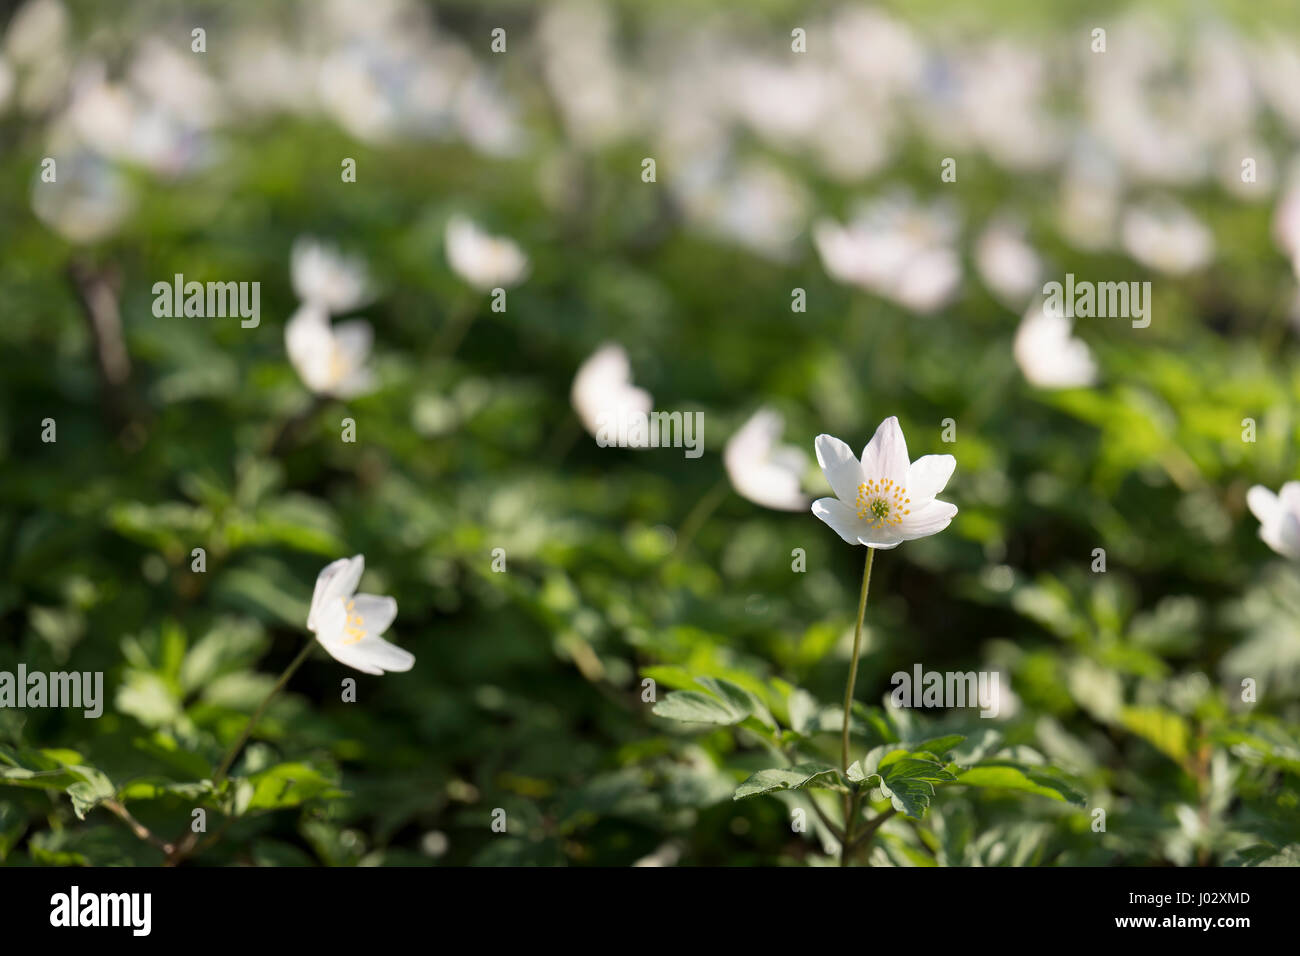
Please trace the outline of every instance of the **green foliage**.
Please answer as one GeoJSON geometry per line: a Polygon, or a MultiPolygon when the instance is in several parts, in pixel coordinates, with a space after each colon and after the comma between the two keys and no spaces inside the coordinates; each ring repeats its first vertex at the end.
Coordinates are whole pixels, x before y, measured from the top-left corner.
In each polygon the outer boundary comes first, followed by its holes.
{"type": "MultiPolygon", "coordinates": [[[[130,157],[110,164],[132,190],[130,212],[99,241],[71,242],[33,213],[34,174],[69,125],[59,102],[35,103],[24,66],[0,108],[0,289],[0,668],[103,673],[104,714],[0,707],[0,865],[159,865],[165,852],[131,825],[173,844],[202,809],[210,823],[189,860],[196,865],[781,865],[825,862],[837,852],[848,797],[860,858],[885,866],[1297,864],[1300,858],[1300,570],[1261,543],[1245,491],[1297,478],[1300,394],[1291,264],[1272,239],[1276,192],[1246,203],[1208,179],[1171,188],[1214,232],[1216,261],[1184,277],[1158,276],[1113,246],[1076,248],[1056,214],[1067,168],[1009,169],[982,151],[974,127],[957,184],[936,181],[941,129],[960,60],[934,55],[887,126],[889,154],[878,169],[844,173],[818,161],[827,143],[782,143],[759,120],[667,110],[651,66],[693,48],[698,17],[626,2],[610,7],[629,90],[656,116],[700,121],[579,142],[529,44],[544,6],[511,5],[509,63],[454,77],[447,89],[508,91],[526,135],[518,153],[488,156],[437,123],[408,136],[361,138],[338,121],[349,100],[263,116],[236,102],[218,124],[180,142],[212,161],[159,172],[130,157]],[[726,440],[762,404],[785,415],[784,440],[807,451],[823,431],[861,448],[883,416],[900,416],[913,457],[952,452],[958,464],[946,494],[961,510],[945,533],[878,554],[850,730],[850,767],[841,766],[842,698],[863,556],[806,512],[773,512],[732,493],[722,458],[726,440]],[[1001,214],[1024,221],[1028,239],[1059,274],[1153,282],[1155,319],[1148,329],[1102,318],[1075,323],[1102,372],[1094,388],[1044,390],[1027,384],[1012,351],[1022,307],[1002,304],[973,269],[979,232],[1001,214]],[[811,241],[812,224],[901,187],[953,204],[964,283],[955,302],[926,317],[830,278],[811,241]],[[286,358],[284,326],[299,305],[288,266],[299,236],[318,235],[363,258],[375,283],[362,315],[374,326],[374,391],[315,403],[286,358]],[[372,678],[317,652],[271,703],[224,781],[217,768],[303,642],[314,579],[329,560],[365,553],[364,591],[395,596],[400,610],[388,636],[417,657],[411,672],[372,678]],[[705,454],[597,447],[570,408],[574,371],[607,340],[620,341],[656,408],[704,412],[705,454]],[[467,213],[527,250],[533,268],[500,314],[448,266],[443,230],[452,214],[467,213]],[[152,315],[151,284],[174,276],[261,282],[261,323],[152,315]],[[919,663],[938,671],[998,671],[1003,710],[892,708],[891,675],[919,663]],[[766,256],[746,230],[770,203],[728,192],[750,162],[791,176],[808,205],[789,250],[766,256]],[[112,276],[130,374],[112,386],[72,265],[112,276]],[[706,196],[692,191],[715,159],[675,145],[699,125],[724,168],[706,196]],[[741,223],[739,238],[700,221],[700,209],[741,223]],[[640,182],[640,158],[659,150],[659,183],[640,182]],[[358,182],[339,182],[342,156],[358,159],[358,182]],[[338,440],[343,417],[357,421],[357,442],[338,440]],[[794,288],[807,292],[808,312],[789,311],[794,288]],[[45,418],[57,420],[57,442],[40,440],[45,418]]],[[[1063,120],[1081,83],[1061,37],[1085,37],[1090,5],[997,0],[999,18],[951,0],[886,5],[924,41],[1020,39],[1061,76],[1063,120]]],[[[85,57],[129,87],[136,40],[155,37],[156,19],[118,4],[71,3],[70,49],[37,79],[82,77],[85,57]]],[[[747,24],[731,38],[787,57],[790,10],[727,1],[718,10],[747,24]]],[[[487,34],[478,4],[439,5],[437,63],[455,63],[487,34]]],[[[291,41],[275,5],[240,4],[225,35],[291,41]]],[[[1293,146],[1267,111],[1263,138],[1280,165],[1293,146]]],[[[215,42],[204,63],[229,85],[240,69],[215,42]]],[[[402,72],[385,54],[372,83],[378,95],[402,72]]],[[[876,85],[853,72],[849,99],[875,103],[876,85]]],[[[1134,180],[1120,204],[1140,200],[1152,184],[1134,180]]],[[[811,464],[805,490],[830,493],[811,464]]],[[[1158,5],[1181,28],[1192,14],[1158,5]]]]}

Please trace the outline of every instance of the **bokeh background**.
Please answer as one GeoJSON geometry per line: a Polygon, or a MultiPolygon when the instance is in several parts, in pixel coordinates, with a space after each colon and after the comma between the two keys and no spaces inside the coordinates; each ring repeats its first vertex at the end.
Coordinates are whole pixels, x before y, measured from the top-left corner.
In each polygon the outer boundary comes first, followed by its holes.
{"type": "MultiPolygon", "coordinates": [[[[0,860],[9,865],[158,864],[163,856],[102,806],[73,805],[68,784],[106,787],[143,825],[170,839],[205,804],[211,825],[197,864],[779,864],[830,862],[813,834],[792,833],[782,800],[731,801],[735,784],[771,759],[732,729],[693,730],[652,715],[641,681],[666,691],[708,674],[742,683],[781,711],[793,685],[832,705],[843,691],[862,556],[807,512],[772,512],[733,492],[723,465],[724,442],[760,406],[784,415],[786,441],[806,449],[825,431],[859,449],[886,415],[899,416],[913,454],[953,453],[958,467],[944,497],[961,509],[948,531],[877,556],[858,699],[879,703],[895,669],[999,669],[1012,692],[996,722],[963,711],[926,715],[938,731],[999,733],[1074,775],[1087,806],[951,788],[921,824],[891,820],[872,849],[876,865],[1296,863],[1300,858],[1300,570],[1260,542],[1245,491],[1297,477],[1296,363],[1300,19],[1283,5],[1031,3],[450,3],[389,0],[200,4],[0,3],[0,568],[0,669],[104,671],[105,713],[0,709],[0,860]],[[410,673],[369,678],[317,653],[274,702],[235,772],[253,791],[229,821],[201,785],[301,642],[315,574],[333,558],[364,553],[366,590],[398,599],[391,639],[417,655],[410,673]],[[373,326],[372,387],[345,400],[315,399],[287,357],[283,327],[297,308],[290,249],[310,235],[365,263],[373,295],[350,313],[373,326]],[[597,447],[570,405],[579,365],[606,342],[619,342],[657,409],[704,412],[705,454],[597,447]],[[1072,341],[1016,342],[1043,282],[1069,273],[1095,281],[1151,281],[1153,322],[1077,319],[1072,341]],[[515,243],[529,261],[503,312],[448,262],[447,224],[457,215],[515,243]],[[186,279],[261,282],[261,322],[153,316],[153,282],[186,279]],[[342,678],[358,679],[357,703],[340,700],[342,678]],[[57,159],[57,183],[41,182],[43,158],[57,159]],[[508,833],[491,832],[492,809],[507,811],[508,833]],[[341,419],[355,419],[357,442],[340,441],[341,419]]],[[[811,464],[808,493],[829,493],[811,464]]]]}

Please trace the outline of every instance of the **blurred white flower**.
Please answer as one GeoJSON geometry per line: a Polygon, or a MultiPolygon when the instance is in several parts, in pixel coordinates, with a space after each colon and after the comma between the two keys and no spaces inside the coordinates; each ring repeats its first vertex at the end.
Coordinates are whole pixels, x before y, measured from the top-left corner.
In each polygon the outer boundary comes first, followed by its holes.
{"type": "Polygon", "coordinates": [[[1027,381],[1036,386],[1051,389],[1089,386],[1096,382],[1097,368],[1087,344],[1072,335],[1072,327],[1070,319],[1045,309],[1042,303],[1035,303],[1023,317],[1014,338],[1013,351],[1016,360],[1027,381]]]}
{"type": "Polygon", "coordinates": [[[58,123],[84,144],[102,154],[125,163],[139,165],[162,177],[174,177],[205,163],[211,156],[210,139],[187,118],[163,107],[128,85],[105,82],[103,64],[87,63],[78,70],[71,84],[70,102],[58,123]]]}
{"type": "Polygon", "coordinates": [[[601,146],[616,140],[636,124],[642,84],[625,76],[618,60],[616,26],[612,13],[605,5],[586,0],[566,0],[545,5],[538,19],[537,34],[546,82],[559,108],[569,137],[584,146],[601,146]]]}
{"type": "Polygon", "coordinates": [[[1171,202],[1131,207],[1124,215],[1121,231],[1124,248],[1137,262],[1170,275],[1182,275],[1198,269],[1210,261],[1214,252],[1214,241],[1209,229],[1188,211],[1171,202]]]}
{"type": "Polygon", "coordinates": [[[286,350],[291,363],[305,385],[315,394],[346,399],[373,389],[373,377],[366,364],[371,349],[373,334],[370,324],[363,320],[352,320],[332,325],[327,314],[321,307],[311,304],[303,304],[285,326],[286,350]]]}
{"type": "Polygon", "coordinates": [[[772,163],[749,161],[737,169],[732,168],[722,156],[707,158],[685,167],[687,173],[676,186],[689,216],[713,233],[771,259],[783,261],[792,256],[793,243],[806,223],[807,193],[801,184],[772,163]]]}
{"type": "Polygon", "coordinates": [[[808,506],[810,499],[800,491],[801,477],[808,464],[807,454],[794,445],[777,445],[783,430],[783,419],[778,412],[764,408],[756,412],[727,442],[724,452],[724,464],[733,487],[740,495],[757,504],[777,510],[800,511],[808,506]]]}
{"type": "Polygon", "coordinates": [[[4,57],[0,55],[0,114],[2,114],[7,106],[15,85],[14,74],[4,57]]]}
{"type": "Polygon", "coordinates": [[[526,276],[529,266],[528,258],[516,243],[507,238],[490,236],[465,216],[455,215],[448,220],[445,233],[445,251],[449,265],[465,281],[481,290],[489,290],[499,287],[508,288],[520,282],[526,276]]]}
{"type": "Polygon", "coordinates": [[[812,504],[812,512],[849,544],[885,549],[896,547],[899,543],[944,531],[958,511],[955,505],[935,499],[946,485],[956,465],[952,455],[927,455],[910,464],[904,436],[896,416],[883,421],[858,460],[847,444],[827,434],[819,435],[815,443],[817,459],[836,497],[820,498],[812,504]]]}
{"type": "Polygon", "coordinates": [[[1042,260],[1026,239],[1024,229],[1020,224],[1004,219],[999,219],[990,224],[981,234],[976,242],[975,253],[976,266],[985,284],[1008,307],[1018,309],[1035,293],[1043,270],[1042,260]]]}
{"type": "Polygon", "coordinates": [[[850,225],[845,228],[826,218],[814,224],[813,239],[827,273],[839,281],[852,284],[890,299],[917,313],[931,313],[950,301],[961,283],[961,264],[954,245],[957,229],[956,219],[944,203],[921,206],[904,194],[892,195],[864,207],[850,225]]]}
{"type": "Polygon", "coordinates": [[[574,379],[571,391],[572,404],[584,427],[594,436],[598,436],[602,428],[634,415],[650,413],[653,400],[648,392],[632,384],[630,364],[625,350],[618,344],[608,344],[600,348],[581,365],[574,379]]]}
{"type": "Polygon", "coordinates": [[[1274,212],[1272,224],[1272,232],[1275,243],[1287,257],[1293,260],[1300,254],[1300,163],[1293,163],[1286,178],[1286,185],[1274,212]]]}
{"type": "Polygon", "coordinates": [[[295,240],[291,253],[291,280],[293,289],[301,301],[331,314],[340,314],[351,310],[369,300],[370,283],[365,263],[360,257],[346,256],[335,247],[305,235],[295,240]]]}
{"type": "Polygon", "coordinates": [[[34,65],[45,59],[56,57],[64,46],[69,30],[69,19],[65,6],[58,0],[29,0],[12,16],[4,40],[4,49],[13,62],[20,65],[34,65]]]}
{"type": "Polygon", "coordinates": [[[1300,480],[1284,483],[1278,495],[1261,485],[1252,486],[1247,493],[1247,503],[1251,511],[1260,522],[1259,534],[1262,540],[1277,553],[1293,560],[1300,560],[1300,480]]]}
{"type": "Polygon", "coordinates": [[[1064,238],[1077,248],[1094,251],[1110,248],[1115,240],[1120,203],[1121,177],[1109,155],[1085,138],[1072,151],[1073,155],[1062,178],[1056,216],[1057,225],[1064,238]]]}
{"type": "Polygon", "coordinates": [[[78,146],[58,154],[58,179],[54,182],[43,182],[38,172],[32,187],[31,200],[34,213],[44,223],[65,239],[75,243],[89,243],[112,235],[133,208],[134,199],[126,179],[112,164],[94,152],[78,146]]]}
{"type": "Polygon", "coordinates": [[[345,665],[371,675],[409,671],[416,660],[411,653],[381,638],[397,615],[397,603],[392,597],[355,593],[364,569],[364,556],[336,560],[322,570],[317,579],[306,626],[330,655],[345,665]]]}

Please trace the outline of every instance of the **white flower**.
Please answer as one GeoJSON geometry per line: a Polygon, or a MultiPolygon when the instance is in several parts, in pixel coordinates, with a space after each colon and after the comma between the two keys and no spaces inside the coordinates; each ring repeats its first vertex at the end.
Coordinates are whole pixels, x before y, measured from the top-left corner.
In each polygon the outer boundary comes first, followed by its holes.
{"type": "Polygon", "coordinates": [[[373,386],[373,376],[365,364],[370,352],[373,334],[370,324],[363,320],[352,320],[333,326],[322,307],[304,303],[287,323],[285,329],[286,350],[291,363],[306,386],[316,394],[346,399],[369,391],[373,386]]]}
{"type": "Polygon", "coordinates": [[[1181,275],[1196,270],[1210,261],[1214,253],[1214,241],[1211,232],[1188,211],[1173,203],[1135,207],[1126,212],[1122,225],[1122,241],[1127,252],[1140,263],[1170,275],[1181,275]]]}
{"type": "Polygon", "coordinates": [[[1251,511],[1261,523],[1259,534],[1262,540],[1277,553],[1294,560],[1300,560],[1300,481],[1292,481],[1284,484],[1277,495],[1259,484],[1250,488],[1247,495],[1247,503],[1251,511]]]}
{"type": "Polygon", "coordinates": [[[625,350],[618,344],[607,344],[599,349],[581,365],[574,379],[571,391],[572,404],[584,426],[594,436],[599,437],[603,430],[616,429],[619,422],[648,414],[652,407],[652,398],[648,392],[632,384],[630,364],[625,350]]]}
{"type": "Polygon", "coordinates": [[[293,289],[301,301],[332,314],[339,314],[352,310],[368,300],[370,284],[365,264],[360,258],[343,255],[334,247],[310,237],[301,237],[295,241],[291,251],[291,277],[293,289]]]}
{"type": "Polygon", "coordinates": [[[448,220],[445,233],[445,247],[448,263],[455,272],[471,285],[482,290],[511,287],[523,279],[529,268],[528,258],[516,243],[507,238],[490,236],[465,217],[457,215],[448,220]]]}
{"type": "Polygon", "coordinates": [[[976,265],[985,284],[1005,305],[1018,310],[1033,294],[1043,270],[1042,260],[1026,239],[1023,227],[1014,221],[1004,219],[995,221],[984,230],[977,241],[975,252],[976,265]]]}
{"type": "Polygon", "coordinates": [[[381,638],[396,616],[397,604],[392,597],[355,593],[364,569],[364,556],[335,560],[321,571],[317,579],[306,626],[330,655],[345,665],[369,674],[409,671],[415,659],[411,653],[381,638]]]}
{"type": "Polygon", "coordinates": [[[815,443],[817,459],[836,497],[821,498],[812,503],[812,512],[849,543],[884,549],[894,548],[903,541],[935,534],[947,527],[957,512],[956,506],[934,498],[944,488],[956,465],[952,455],[927,455],[910,464],[905,439],[897,418],[892,416],[881,423],[859,460],[845,443],[827,434],[819,435],[815,443]]]}
{"type": "Polygon", "coordinates": [[[1014,356],[1024,376],[1031,384],[1043,388],[1064,388],[1089,386],[1095,383],[1097,376],[1097,366],[1086,343],[1072,336],[1071,321],[1063,315],[1052,312],[1039,303],[1031,307],[1022,320],[1017,330],[1013,345],[1014,356]]]}
{"type": "Polygon", "coordinates": [[[724,463],[731,482],[737,493],[755,503],[776,510],[799,511],[808,506],[808,499],[800,490],[800,478],[807,465],[807,454],[795,446],[776,444],[782,433],[783,421],[779,413],[768,409],[759,409],[727,442],[724,452],[724,463]]]}
{"type": "Polygon", "coordinates": [[[895,194],[865,207],[849,226],[843,227],[828,219],[819,220],[813,227],[813,240],[827,273],[837,281],[855,285],[890,299],[917,313],[931,313],[949,302],[959,288],[962,272],[955,243],[957,224],[946,205],[921,206],[904,194],[895,194]]]}

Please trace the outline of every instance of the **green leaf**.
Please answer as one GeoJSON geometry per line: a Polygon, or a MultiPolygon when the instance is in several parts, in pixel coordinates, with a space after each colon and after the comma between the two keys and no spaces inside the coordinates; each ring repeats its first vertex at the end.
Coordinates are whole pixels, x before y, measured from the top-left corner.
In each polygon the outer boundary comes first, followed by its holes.
{"type": "Polygon", "coordinates": [[[896,810],[916,819],[923,817],[935,792],[935,784],[952,781],[957,778],[940,764],[913,757],[893,758],[881,773],[875,774],[868,782],[879,788],[884,796],[889,799],[896,810]]]}
{"type": "Polygon", "coordinates": [[[965,735],[951,734],[929,739],[913,745],[908,745],[909,749],[915,752],[920,752],[932,754],[939,761],[952,750],[966,740],[965,735]]]}
{"type": "Polygon", "coordinates": [[[833,766],[819,763],[805,763],[790,767],[762,770],[752,775],[737,788],[733,796],[734,800],[780,791],[800,789],[810,786],[825,786],[838,781],[838,771],[833,766]]]}
{"type": "Polygon", "coordinates": [[[770,728],[775,729],[777,725],[767,708],[755,694],[739,685],[725,679],[709,677],[699,677],[696,682],[738,711],[743,711],[746,716],[753,716],[770,728]]]}
{"type": "Polygon", "coordinates": [[[689,723],[728,725],[737,724],[749,716],[748,712],[737,711],[733,706],[709,694],[699,691],[688,690],[671,692],[654,706],[653,713],[658,716],[689,723]]]}
{"type": "Polygon", "coordinates": [[[284,763],[252,775],[249,779],[253,789],[246,807],[247,810],[276,809],[298,805],[310,799],[343,795],[331,780],[327,779],[318,769],[302,763],[284,763]]]}
{"type": "Polygon", "coordinates": [[[84,819],[89,811],[104,801],[113,799],[115,795],[115,788],[107,776],[98,771],[88,767],[69,768],[81,773],[82,780],[67,787],[67,793],[71,799],[74,811],[78,819],[84,819]]]}
{"type": "Polygon", "coordinates": [[[803,735],[813,728],[813,720],[817,714],[819,706],[815,698],[808,692],[800,688],[793,688],[787,700],[787,707],[791,728],[797,733],[803,735]]]}
{"type": "Polygon", "coordinates": [[[1155,707],[1123,707],[1120,713],[1120,722],[1127,729],[1143,738],[1155,748],[1181,765],[1185,762],[1188,754],[1190,731],[1184,719],[1178,715],[1155,707]]]}
{"type": "Polygon", "coordinates": [[[1030,767],[1012,763],[989,762],[958,773],[957,783],[969,786],[1027,792],[1080,806],[1085,805],[1085,795],[1076,789],[1053,767],[1030,767]]]}

